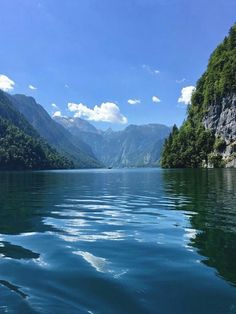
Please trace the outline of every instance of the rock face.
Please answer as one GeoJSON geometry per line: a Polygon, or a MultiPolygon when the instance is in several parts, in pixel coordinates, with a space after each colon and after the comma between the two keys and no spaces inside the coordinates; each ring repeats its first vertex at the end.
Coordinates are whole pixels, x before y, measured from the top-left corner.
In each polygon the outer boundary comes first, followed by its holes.
{"type": "Polygon", "coordinates": [[[207,114],[204,120],[204,126],[209,129],[212,129],[216,135],[222,138],[229,144],[236,141],[236,94],[231,95],[231,96],[223,98],[221,103],[210,106],[207,114]]]}
{"type": "Polygon", "coordinates": [[[226,162],[226,167],[236,167],[236,159],[234,155],[236,152],[236,94],[234,93],[228,97],[224,97],[220,103],[210,106],[209,107],[208,112],[205,117],[203,122],[205,127],[214,131],[215,135],[220,138],[224,140],[226,144],[226,146],[222,154],[226,162]]]}
{"type": "Polygon", "coordinates": [[[82,119],[77,117],[76,118],[72,118],[64,117],[63,116],[57,117],[55,115],[54,120],[58,122],[66,129],[72,133],[72,134],[77,136],[80,135],[80,132],[84,132],[95,133],[95,134],[99,133],[97,129],[90,123],[85,120],[82,119]]]}
{"type": "Polygon", "coordinates": [[[211,55],[206,70],[197,82],[196,87],[191,99],[191,103],[187,112],[187,118],[179,129],[174,127],[171,135],[166,142],[164,146],[161,162],[162,166],[167,168],[182,167],[235,167],[236,163],[236,23],[230,29],[229,33],[211,55]]]}
{"type": "Polygon", "coordinates": [[[164,139],[170,134],[170,128],[166,126],[157,124],[149,124],[147,125],[131,125],[119,132],[114,132],[109,130],[99,135],[100,139],[100,146],[94,140],[94,134],[92,138],[87,136],[88,141],[98,159],[108,166],[115,167],[147,167],[158,166],[162,148],[164,143],[164,139]]]}

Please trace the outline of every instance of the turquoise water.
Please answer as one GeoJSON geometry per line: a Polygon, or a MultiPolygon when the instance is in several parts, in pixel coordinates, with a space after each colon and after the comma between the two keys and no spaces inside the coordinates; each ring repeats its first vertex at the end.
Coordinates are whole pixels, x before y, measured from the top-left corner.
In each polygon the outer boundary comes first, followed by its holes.
{"type": "Polygon", "coordinates": [[[236,171],[231,169],[217,170],[177,170],[143,169],[117,170],[102,170],[29,172],[0,172],[0,313],[109,313],[211,314],[218,314],[236,313],[236,171]]]}

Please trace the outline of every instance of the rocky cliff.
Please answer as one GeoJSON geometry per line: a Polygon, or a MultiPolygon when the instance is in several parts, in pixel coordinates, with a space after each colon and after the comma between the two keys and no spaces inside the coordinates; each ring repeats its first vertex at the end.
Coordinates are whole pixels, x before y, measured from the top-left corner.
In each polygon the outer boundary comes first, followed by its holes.
{"type": "Polygon", "coordinates": [[[175,127],[165,144],[162,156],[162,166],[167,168],[180,167],[236,167],[236,23],[230,30],[228,35],[212,54],[205,72],[196,84],[196,89],[192,96],[191,103],[188,109],[187,118],[183,124],[179,129],[175,127]]]}
{"type": "Polygon", "coordinates": [[[203,120],[204,126],[208,129],[212,129],[216,137],[221,138],[225,143],[224,148],[221,153],[226,162],[226,166],[236,166],[236,158],[233,157],[236,152],[236,93],[223,98],[222,101],[210,106],[206,115],[203,120]]]}

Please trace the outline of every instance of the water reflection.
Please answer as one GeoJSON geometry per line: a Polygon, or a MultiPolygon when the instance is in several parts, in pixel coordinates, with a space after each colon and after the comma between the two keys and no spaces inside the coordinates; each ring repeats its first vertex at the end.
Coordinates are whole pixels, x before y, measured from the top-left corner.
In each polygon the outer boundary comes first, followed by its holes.
{"type": "Polygon", "coordinates": [[[231,169],[220,169],[216,170],[176,170],[163,172],[166,192],[168,195],[180,197],[188,197],[189,204],[182,204],[179,209],[183,210],[197,212],[189,218],[193,228],[199,231],[190,241],[191,246],[197,248],[200,254],[206,257],[203,261],[204,264],[216,268],[219,274],[231,283],[236,284],[236,192],[236,171],[231,169]]]}
{"type": "Polygon", "coordinates": [[[6,241],[2,241],[1,243],[0,241],[0,255],[4,257],[15,259],[35,259],[39,258],[40,255],[28,249],[23,248],[23,247],[18,245],[14,245],[6,241]]]}
{"type": "Polygon", "coordinates": [[[50,205],[52,205],[56,196],[51,194],[51,188],[58,182],[53,176],[47,177],[44,173],[22,172],[0,172],[0,234],[16,234],[27,233],[35,231],[39,232],[52,231],[50,226],[45,225],[42,220],[42,217],[51,210],[50,205]]]}
{"type": "Polygon", "coordinates": [[[104,273],[110,272],[110,270],[108,268],[109,262],[104,258],[99,257],[95,256],[92,254],[88,252],[80,251],[74,251],[76,252],[72,252],[76,255],[82,256],[84,259],[86,261],[99,272],[104,273]]]}
{"type": "Polygon", "coordinates": [[[45,313],[67,312],[76,313],[156,313],[156,308],[161,313],[190,314],[200,313],[209,314],[234,313],[231,307],[235,305],[235,288],[226,282],[235,283],[236,266],[234,262],[236,249],[235,174],[234,170],[198,170],[194,171],[184,170],[163,171],[159,169],[145,169],[117,170],[113,170],[0,173],[0,295],[0,312],[7,303],[6,311],[12,312],[14,307],[21,313],[33,313],[32,309],[45,313]],[[204,306],[206,298],[211,306],[204,306]],[[169,303],[170,296],[174,301],[169,303]],[[215,277],[215,269],[219,275],[215,277]]]}
{"type": "Polygon", "coordinates": [[[14,292],[20,296],[24,299],[27,298],[27,294],[26,294],[19,289],[21,288],[17,286],[12,284],[9,282],[5,280],[0,280],[0,285],[4,286],[10,290],[14,292]]]}

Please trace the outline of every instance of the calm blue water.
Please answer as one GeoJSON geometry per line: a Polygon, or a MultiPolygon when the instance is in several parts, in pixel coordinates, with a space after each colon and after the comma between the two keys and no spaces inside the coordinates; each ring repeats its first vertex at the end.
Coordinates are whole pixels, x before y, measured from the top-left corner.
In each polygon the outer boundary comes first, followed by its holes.
{"type": "Polygon", "coordinates": [[[236,171],[228,169],[220,170],[184,170],[133,169],[129,170],[106,170],[0,173],[0,313],[122,313],[199,314],[218,314],[236,313],[236,171]]]}

